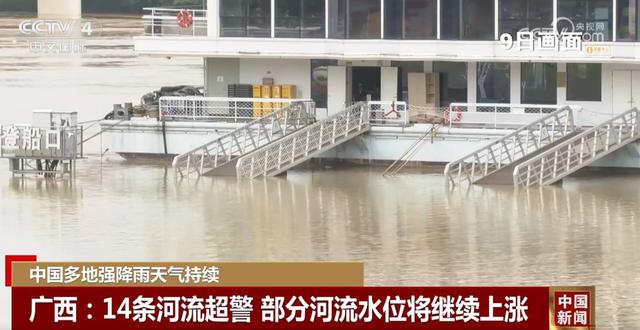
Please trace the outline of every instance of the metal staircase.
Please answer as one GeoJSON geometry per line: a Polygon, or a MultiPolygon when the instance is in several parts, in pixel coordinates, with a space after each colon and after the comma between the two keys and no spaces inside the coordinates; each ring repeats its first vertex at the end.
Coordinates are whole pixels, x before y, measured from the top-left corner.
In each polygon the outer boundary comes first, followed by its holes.
{"type": "Polygon", "coordinates": [[[369,117],[369,108],[366,103],[361,102],[352,105],[338,113],[304,128],[240,158],[237,162],[236,169],[237,176],[253,178],[264,176],[275,176],[285,172],[289,169],[312,158],[369,130],[370,126],[369,117]]]}
{"type": "Polygon", "coordinates": [[[559,181],[582,168],[640,138],[640,131],[639,122],[640,111],[634,108],[588,130],[550,149],[515,167],[513,174],[513,181],[516,186],[550,185],[559,181]]]}
{"type": "Polygon", "coordinates": [[[464,182],[475,183],[522,160],[575,133],[576,129],[574,122],[573,109],[567,106],[551,113],[527,125],[456,161],[446,164],[445,175],[452,184],[460,184],[464,182]]]}
{"type": "Polygon", "coordinates": [[[173,168],[180,177],[188,177],[195,172],[198,176],[215,174],[235,175],[235,162],[242,156],[252,152],[277,140],[290,135],[312,124],[315,120],[315,104],[311,101],[296,101],[287,106],[268,115],[250,122],[244,126],[183,154],[176,156],[173,160],[173,168]]]}

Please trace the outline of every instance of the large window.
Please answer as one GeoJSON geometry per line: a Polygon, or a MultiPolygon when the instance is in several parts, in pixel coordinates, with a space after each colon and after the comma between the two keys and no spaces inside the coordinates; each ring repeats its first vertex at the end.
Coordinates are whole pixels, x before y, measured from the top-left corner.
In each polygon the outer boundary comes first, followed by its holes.
{"type": "Polygon", "coordinates": [[[640,1],[636,0],[617,0],[617,41],[634,41],[638,40],[640,24],[640,7],[639,9],[640,1]]]}
{"type": "Polygon", "coordinates": [[[329,0],[329,10],[330,14],[329,19],[329,34],[331,38],[366,39],[379,39],[381,36],[381,15],[380,0],[329,0]]]}
{"type": "Polygon", "coordinates": [[[346,13],[347,9],[347,0],[329,0],[329,34],[330,38],[344,39],[347,35],[347,17],[346,13]]]}
{"type": "MultiPolygon", "coordinates": [[[[612,41],[613,19],[613,4],[612,0],[558,0],[558,17],[564,17],[570,19],[576,32],[582,32],[584,41],[612,41]]],[[[572,28],[565,25],[569,22],[559,22],[559,28],[567,27],[572,28]]]]}
{"type": "Polygon", "coordinates": [[[435,39],[437,36],[437,0],[394,0],[392,1],[385,1],[384,24],[385,30],[384,37],[387,39],[435,39]]]}
{"type": "Polygon", "coordinates": [[[379,39],[381,35],[381,15],[380,0],[349,0],[349,26],[348,37],[358,39],[379,39]]]}
{"type": "Polygon", "coordinates": [[[477,103],[510,103],[510,63],[477,63],[477,103]]]}
{"type": "Polygon", "coordinates": [[[521,63],[521,102],[527,104],[557,104],[557,65],[554,63],[521,63]]]}
{"type": "Polygon", "coordinates": [[[454,102],[467,102],[467,64],[463,62],[433,62],[433,71],[439,73],[440,77],[440,106],[448,106],[454,102]]]}
{"type": "Polygon", "coordinates": [[[276,0],[275,37],[301,38],[324,38],[325,34],[325,13],[324,0],[276,0]]]}
{"type": "Polygon", "coordinates": [[[500,0],[499,7],[499,26],[500,34],[504,33],[508,33],[515,37],[518,31],[526,28],[530,30],[538,28],[548,28],[552,27],[553,15],[553,0],[500,0]]]}
{"type": "Polygon", "coordinates": [[[601,79],[602,75],[602,68],[601,64],[594,64],[580,63],[578,64],[567,64],[567,90],[566,99],[569,101],[601,101],[601,97],[602,83],[601,79]]]}
{"type": "Polygon", "coordinates": [[[441,38],[453,40],[495,40],[494,29],[494,0],[446,0],[441,2],[441,38]]]}
{"type": "Polygon", "coordinates": [[[220,26],[221,36],[226,37],[271,37],[271,11],[270,0],[220,0],[220,26]]]}

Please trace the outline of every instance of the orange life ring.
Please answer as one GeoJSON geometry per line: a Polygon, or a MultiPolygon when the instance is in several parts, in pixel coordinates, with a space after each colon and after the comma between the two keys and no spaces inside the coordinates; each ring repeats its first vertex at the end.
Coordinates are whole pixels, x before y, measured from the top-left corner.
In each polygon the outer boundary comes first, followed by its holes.
{"type": "Polygon", "coordinates": [[[452,110],[446,110],[444,113],[444,118],[446,122],[450,122],[452,123],[461,121],[462,117],[462,113],[457,106],[452,110]]]}
{"type": "Polygon", "coordinates": [[[185,9],[181,9],[183,10],[180,10],[176,17],[177,24],[182,28],[188,28],[192,26],[193,24],[193,16],[191,12],[185,9]]]}

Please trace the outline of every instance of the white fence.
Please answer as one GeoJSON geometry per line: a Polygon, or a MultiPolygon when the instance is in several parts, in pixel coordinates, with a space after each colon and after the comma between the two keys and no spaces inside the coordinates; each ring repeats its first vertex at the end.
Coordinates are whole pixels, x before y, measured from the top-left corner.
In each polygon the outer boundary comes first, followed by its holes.
{"type": "MultiPolygon", "coordinates": [[[[167,121],[212,121],[245,122],[266,116],[279,109],[287,107],[293,102],[311,102],[311,100],[295,99],[249,98],[208,97],[194,96],[177,96],[175,97],[161,97],[159,101],[160,119],[167,121]]],[[[406,102],[384,101],[371,101],[366,104],[369,111],[370,124],[374,126],[407,126],[409,122],[409,108],[406,102]]]]}
{"type": "MultiPolygon", "coordinates": [[[[498,128],[499,127],[517,127],[526,125],[566,106],[566,105],[515,104],[452,103],[445,115],[450,126],[477,126],[498,128]]],[[[575,110],[580,108],[576,106],[568,106],[575,110]]]]}
{"type": "Polygon", "coordinates": [[[409,123],[409,114],[408,107],[406,102],[386,101],[369,101],[367,103],[370,112],[369,119],[371,125],[378,126],[407,126],[409,123]]]}
{"type": "Polygon", "coordinates": [[[143,8],[144,15],[143,16],[145,35],[152,36],[207,36],[207,10],[159,8],[151,7],[153,8],[143,8]],[[191,25],[183,27],[178,24],[178,15],[189,16],[191,21],[191,25]]]}
{"type": "Polygon", "coordinates": [[[279,109],[287,107],[293,102],[310,102],[310,100],[288,99],[258,98],[231,98],[223,97],[180,96],[176,97],[161,97],[159,103],[160,119],[167,121],[218,121],[241,122],[249,121],[266,116],[279,109]]]}

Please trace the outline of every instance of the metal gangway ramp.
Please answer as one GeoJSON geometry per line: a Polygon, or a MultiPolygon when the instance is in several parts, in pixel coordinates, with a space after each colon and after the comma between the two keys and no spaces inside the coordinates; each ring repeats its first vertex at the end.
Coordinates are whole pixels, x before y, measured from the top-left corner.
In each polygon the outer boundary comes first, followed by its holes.
{"type": "Polygon", "coordinates": [[[551,185],[561,180],[565,177],[594,162],[635,141],[640,139],[640,132],[639,121],[640,111],[634,108],[592,128],[583,132],[576,136],[516,166],[513,172],[513,182],[517,186],[551,185]]]}
{"type": "Polygon", "coordinates": [[[315,120],[315,104],[311,101],[295,101],[286,107],[275,111],[270,114],[250,122],[245,125],[196,148],[175,157],[172,164],[175,171],[180,177],[188,177],[195,172],[198,176],[209,175],[235,175],[235,163],[241,157],[271,143],[296,132],[312,124],[315,120]]]}
{"type": "Polygon", "coordinates": [[[470,184],[478,183],[489,184],[512,184],[512,170],[514,166],[543,150],[557,143],[577,134],[574,119],[573,108],[566,106],[522,127],[515,131],[489,144],[458,160],[447,164],[444,173],[450,183],[459,184],[466,182],[470,184]]]}
{"type": "Polygon", "coordinates": [[[369,112],[369,107],[364,101],[352,105],[337,113],[325,119],[319,121],[281,139],[275,141],[255,151],[240,158],[237,163],[236,168],[237,176],[253,178],[279,175],[296,166],[353,138],[366,132],[370,129],[369,112]]]}

